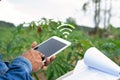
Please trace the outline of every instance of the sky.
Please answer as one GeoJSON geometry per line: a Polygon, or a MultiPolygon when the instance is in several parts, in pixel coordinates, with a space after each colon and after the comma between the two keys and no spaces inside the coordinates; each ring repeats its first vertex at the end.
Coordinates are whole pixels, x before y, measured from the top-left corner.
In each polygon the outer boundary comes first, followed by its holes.
{"type": "MultiPolygon", "coordinates": [[[[17,25],[24,22],[28,23],[32,21],[37,21],[44,17],[47,18],[57,20],[65,21],[66,18],[71,17],[75,18],[77,23],[77,24],[82,25],[94,26],[93,21],[93,16],[92,16],[94,11],[89,8],[88,12],[86,13],[83,12],[82,9],[83,4],[88,0],[1,0],[0,3],[0,20],[4,20],[5,21],[15,23],[13,24],[17,25]]],[[[115,17],[112,17],[111,23],[115,26],[120,26],[120,10],[119,12],[120,6],[119,7],[120,0],[113,0],[113,7],[112,15],[115,17]]],[[[89,7],[91,7],[90,5],[89,7]]]]}

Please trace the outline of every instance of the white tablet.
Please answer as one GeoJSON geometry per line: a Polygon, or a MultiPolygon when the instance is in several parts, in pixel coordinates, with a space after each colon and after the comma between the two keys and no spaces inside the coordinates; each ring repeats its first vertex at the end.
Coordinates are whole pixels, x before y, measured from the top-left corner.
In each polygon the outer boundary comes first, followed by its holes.
{"type": "Polygon", "coordinates": [[[55,55],[66,48],[72,43],[68,41],[56,36],[54,36],[52,37],[38,45],[34,48],[36,50],[40,52],[46,56],[44,57],[52,57],[50,56],[55,55]]]}

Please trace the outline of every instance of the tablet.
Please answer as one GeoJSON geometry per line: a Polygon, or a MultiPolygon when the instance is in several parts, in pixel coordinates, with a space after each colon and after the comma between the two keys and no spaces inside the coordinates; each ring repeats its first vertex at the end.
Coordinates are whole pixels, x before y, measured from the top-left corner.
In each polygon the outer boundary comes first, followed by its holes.
{"type": "Polygon", "coordinates": [[[68,47],[68,46],[72,43],[68,41],[59,37],[55,36],[52,37],[38,45],[34,48],[36,50],[42,53],[42,55],[43,53],[45,57],[52,57],[50,56],[55,55],[63,50],[68,47]]]}

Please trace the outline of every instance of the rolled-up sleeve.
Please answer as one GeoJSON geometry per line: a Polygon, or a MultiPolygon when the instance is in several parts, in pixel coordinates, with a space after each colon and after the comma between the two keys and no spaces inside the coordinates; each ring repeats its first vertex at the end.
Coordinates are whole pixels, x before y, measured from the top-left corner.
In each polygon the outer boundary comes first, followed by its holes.
{"type": "Polygon", "coordinates": [[[9,64],[8,68],[9,68],[7,72],[1,75],[0,76],[0,80],[33,80],[33,79],[30,74],[32,70],[32,67],[30,62],[28,62],[30,61],[25,58],[21,56],[22,57],[19,57],[13,60],[11,64],[9,64]]]}

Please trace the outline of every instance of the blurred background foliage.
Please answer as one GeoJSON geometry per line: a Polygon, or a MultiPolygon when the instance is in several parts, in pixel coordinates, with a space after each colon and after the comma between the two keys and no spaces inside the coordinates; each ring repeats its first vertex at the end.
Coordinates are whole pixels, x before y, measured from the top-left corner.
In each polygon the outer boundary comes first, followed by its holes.
{"type": "MultiPolygon", "coordinates": [[[[68,18],[65,23],[70,24],[75,26],[75,28],[70,34],[70,35],[66,38],[65,39],[71,42],[72,43],[71,46],[66,49],[58,54],[57,57],[54,62],[52,62],[48,67],[42,68],[44,69],[37,71],[39,72],[32,73],[32,76],[37,80],[54,80],[64,74],[71,70],[73,70],[77,62],[77,61],[82,59],[86,50],[91,47],[94,46],[98,48],[100,50],[107,56],[110,58],[119,65],[120,65],[120,47],[119,49],[120,43],[120,36],[119,32],[120,30],[119,28],[115,28],[111,25],[109,25],[109,32],[105,32],[105,30],[104,29],[100,29],[100,33],[95,34],[91,34],[91,31],[95,29],[83,26],[81,26],[77,25],[74,21],[72,22],[71,18],[68,18]],[[69,19],[71,20],[68,20],[69,19]],[[102,34],[103,33],[105,34],[102,34]]],[[[29,50],[31,45],[33,41],[38,41],[36,42],[40,43],[49,38],[53,36],[58,36],[62,38],[64,38],[64,35],[56,28],[60,25],[64,23],[60,21],[55,21],[51,19],[42,18],[37,22],[33,21],[29,23],[25,23],[21,24],[16,27],[4,27],[0,26],[0,48],[1,46],[0,51],[3,57],[3,60],[11,62],[15,57],[19,56],[24,52],[27,50],[29,50]],[[27,25],[27,26],[24,25],[28,24],[27,25]]]]}

